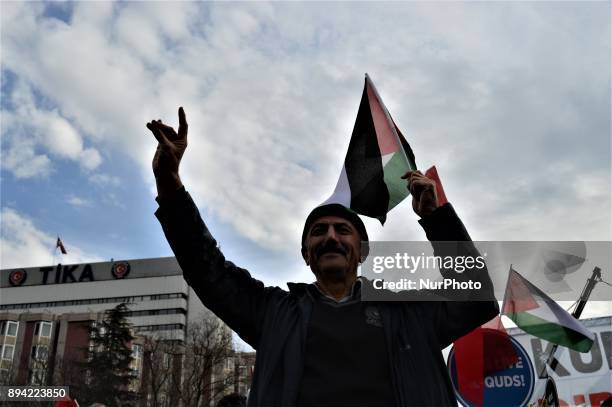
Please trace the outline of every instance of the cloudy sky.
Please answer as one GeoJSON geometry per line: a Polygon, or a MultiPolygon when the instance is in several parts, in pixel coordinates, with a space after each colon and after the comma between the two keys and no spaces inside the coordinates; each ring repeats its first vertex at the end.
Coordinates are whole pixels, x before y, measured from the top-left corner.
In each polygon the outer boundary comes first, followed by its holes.
{"type": "MultiPolygon", "coordinates": [[[[178,106],[184,106],[189,124],[189,147],[183,161],[181,177],[227,256],[266,283],[283,286],[285,281],[312,281],[311,273],[299,259],[299,237],[305,215],[332,192],[341,168],[363,88],[364,73],[369,73],[395,120],[413,148],[420,169],[436,164],[448,195],[475,240],[612,240],[611,200],[610,79],[610,2],[378,3],[308,3],[1,2],[1,268],[101,260],[156,257],[172,255],[153,213],[156,208],[151,162],[156,143],[144,123],[157,118],[176,125],[178,106]],[[61,258],[53,252],[56,236],[61,235],[69,254],[61,258]]],[[[384,229],[375,221],[366,221],[373,240],[420,240],[426,238],[407,201],[392,212],[384,229]]],[[[610,305],[593,303],[592,313],[610,313],[610,305]]]]}

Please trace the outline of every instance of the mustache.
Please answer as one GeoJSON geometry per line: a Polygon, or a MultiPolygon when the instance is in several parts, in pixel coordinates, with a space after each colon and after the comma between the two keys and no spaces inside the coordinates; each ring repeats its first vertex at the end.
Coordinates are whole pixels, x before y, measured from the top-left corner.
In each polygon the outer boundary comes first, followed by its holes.
{"type": "Polygon", "coordinates": [[[327,244],[320,247],[315,252],[317,257],[319,257],[327,253],[338,253],[342,255],[346,256],[347,252],[345,248],[340,245],[331,243],[333,244],[327,244]]]}

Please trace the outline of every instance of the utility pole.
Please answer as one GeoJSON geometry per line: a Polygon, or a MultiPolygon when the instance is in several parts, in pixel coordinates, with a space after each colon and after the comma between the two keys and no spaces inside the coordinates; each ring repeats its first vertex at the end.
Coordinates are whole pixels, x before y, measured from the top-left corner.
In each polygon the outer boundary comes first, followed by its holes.
{"type": "MultiPolygon", "coordinates": [[[[547,385],[543,399],[548,402],[552,401],[551,406],[559,406],[556,392],[556,388],[552,379],[548,374],[546,370],[546,365],[549,365],[554,372],[559,362],[554,356],[559,345],[554,344],[546,363],[544,365],[540,377],[547,377],[547,385]]],[[[597,282],[601,281],[601,270],[599,267],[595,267],[590,278],[587,281],[582,291],[575,309],[571,315],[578,320],[597,282]]]]}
{"type": "MultiPolygon", "coordinates": [[[[583,289],[581,294],[577,305],[575,310],[571,314],[574,318],[579,319],[591,293],[597,282],[601,281],[601,270],[599,267],[595,267],[592,273],[591,278],[588,279],[583,289]]],[[[555,344],[551,350],[550,356],[547,361],[553,371],[554,371],[559,361],[553,357],[559,345],[555,344]]],[[[544,367],[545,370],[546,363],[544,367]]]]}

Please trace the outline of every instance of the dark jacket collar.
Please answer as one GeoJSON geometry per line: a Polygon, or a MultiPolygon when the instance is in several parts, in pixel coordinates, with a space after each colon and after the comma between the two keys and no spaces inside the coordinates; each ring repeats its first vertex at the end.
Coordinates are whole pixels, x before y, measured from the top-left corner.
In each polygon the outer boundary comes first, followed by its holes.
{"type": "Polygon", "coordinates": [[[300,297],[304,296],[307,292],[308,286],[311,284],[305,283],[298,283],[288,282],[287,284],[290,293],[298,297],[300,297]]]}
{"type": "MultiPolygon", "coordinates": [[[[307,284],[309,283],[298,283],[288,282],[287,285],[291,294],[300,298],[309,293],[308,289],[313,289],[320,292],[319,288],[313,283],[307,284]]],[[[351,296],[355,295],[355,290],[360,288],[363,283],[364,277],[358,277],[353,286],[351,290],[351,296]]]]}

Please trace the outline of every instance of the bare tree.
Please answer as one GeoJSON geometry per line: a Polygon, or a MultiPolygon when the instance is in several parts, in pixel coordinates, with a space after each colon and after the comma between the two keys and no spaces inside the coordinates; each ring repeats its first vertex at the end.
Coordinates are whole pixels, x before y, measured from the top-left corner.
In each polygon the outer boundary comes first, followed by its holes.
{"type": "Polygon", "coordinates": [[[206,318],[201,323],[192,323],[187,333],[185,344],[182,373],[182,381],[174,380],[173,383],[181,385],[178,393],[183,404],[187,407],[198,407],[202,405],[206,406],[229,389],[233,389],[234,370],[233,368],[231,332],[223,322],[216,318],[206,318]],[[226,366],[228,359],[232,361],[230,365],[226,366]]]}
{"type": "Polygon", "coordinates": [[[176,341],[168,341],[160,338],[148,337],[144,341],[143,372],[140,395],[140,406],[153,407],[163,407],[179,404],[186,407],[194,407],[207,406],[227,392],[234,390],[235,372],[234,355],[231,332],[225,324],[215,317],[208,317],[197,323],[190,323],[184,342],[180,344],[176,341]]]}
{"type": "Polygon", "coordinates": [[[29,366],[28,377],[28,384],[38,386],[43,386],[50,385],[52,381],[53,366],[48,354],[47,352],[42,354],[35,354],[31,357],[29,366]]]}
{"type": "Polygon", "coordinates": [[[0,363],[2,363],[2,369],[0,369],[0,386],[7,386],[16,385],[16,379],[17,373],[18,361],[8,361],[4,360],[4,361],[0,360],[0,363]]]}
{"type": "MultiPolygon", "coordinates": [[[[17,386],[30,385],[41,386],[52,385],[52,375],[53,367],[51,362],[48,358],[41,354],[31,358],[28,367],[28,375],[25,384],[20,378],[18,384],[18,361],[13,361],[9,364],[3,364],[3,368],[0,371],[0,386],[17,386]]],[[[8,407],[17,407],[34,405],[35,404],[39,407],[53,407],[55,402],[49,401],[41,401],[26,403],[22,401],[9,401],[5,400],[0,405],[8,407]]]]}
{"type": "Polygon", "coordinates": [[[163,407],[168,405],[169,399],[173,398],[172,389],[173,391],[172,380],[177,379],[173,373],[173,360],[176,356],[180,358],[183,352],[182,345],[177,344],[176,341],[169,341],[148,336],[144,338],[143,369],[143,374],[140,391],[141,395],[141,405],[149,407],[163,407]]]}

